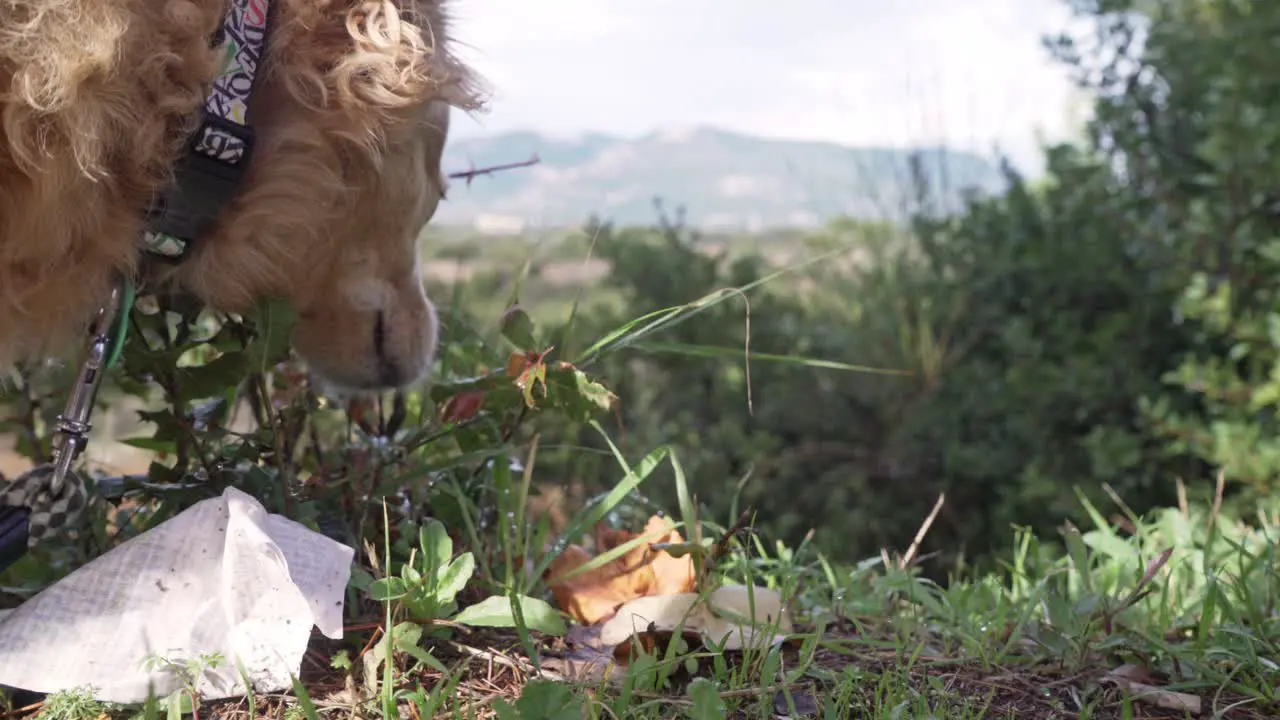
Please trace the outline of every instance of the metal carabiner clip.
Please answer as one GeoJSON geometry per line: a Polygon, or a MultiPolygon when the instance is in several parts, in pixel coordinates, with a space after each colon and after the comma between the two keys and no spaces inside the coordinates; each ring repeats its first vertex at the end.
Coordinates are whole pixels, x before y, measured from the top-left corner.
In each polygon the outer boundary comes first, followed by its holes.
{"type": "Polygon", "coordinates": [[[112,332],[121,310],[126,290],[123,280],[113,287],[107,303],[101,308],[89,327],[88,351],[62,413],[58,416],[53,443],[53,474],[50,480],[50,491],[55,497],[59,494],[73,463],[85,448],[92,425],[90,421],[101,380],[114,354],[114,343],[119,342],[118,334],[112,332]]]}

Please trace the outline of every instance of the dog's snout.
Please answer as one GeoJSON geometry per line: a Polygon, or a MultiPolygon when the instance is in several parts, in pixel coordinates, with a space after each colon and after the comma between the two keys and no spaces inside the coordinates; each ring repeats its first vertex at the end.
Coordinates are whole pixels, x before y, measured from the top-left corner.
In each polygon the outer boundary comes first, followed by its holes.
{"type": "Polygon", "coordinates": [[[378,302],[350,302],[350,295],[324,296],[319,307],[301,311],[293,339],[299,353],[316,373],[334,387],[354,391],[383,391],[405,387],[426,376],[434,359],[437,329],[434,308],[421,292],[415,294],[390,292],[375,298],[378,302]]]}

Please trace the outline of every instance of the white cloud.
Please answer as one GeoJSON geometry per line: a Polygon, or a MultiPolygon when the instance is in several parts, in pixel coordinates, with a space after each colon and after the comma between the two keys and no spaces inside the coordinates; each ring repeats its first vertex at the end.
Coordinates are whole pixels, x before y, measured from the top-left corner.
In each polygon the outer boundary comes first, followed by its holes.
{"type": "Polygon", "coordinates": [[[1064,28],[1068,14],[1061,0],[904,0],[894,3],[857,0],[453,0],[454,36],[462,43],[458,51],[488,78],[494,91],[490,112],[472,120],[459,117],[454,126],[459,136],[524,128],[559,135],[592,131],[629,135],[678,126],[707,125],[775,137],[827,140],[860,145],[900,145],[939,142],[985,151],[995,142],[1021,162],[1034,164],[1037,129],[1054,138],[1069,132],[1070,83],[1040,45],[1041,34],[1064,28]]]}

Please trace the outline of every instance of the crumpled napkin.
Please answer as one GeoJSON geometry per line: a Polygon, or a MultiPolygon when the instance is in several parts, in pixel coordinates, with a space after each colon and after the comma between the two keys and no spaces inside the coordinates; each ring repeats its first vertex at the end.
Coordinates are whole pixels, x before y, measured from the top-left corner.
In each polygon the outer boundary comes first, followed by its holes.
{"type": "Polygon", "coordinates": [[[0,684],[46,693],[89,686],[95,700],[130,704],[144,701],[151,690],[160,698],[184,686],[180,669],[193,660],[200,671],[194,686],[204,699],[246,695],[240,667],[257,692],[277,692],[291,687],[291,677],[298,675],[313,625],[329,638],[342,638],[344,595],[355,550],[281,516],[269,513],[250,495],[230,487],[219,497],[205,500],[143,534],[125,542],[46,589],[0,619],[0,684]],[[213,668],[199,659],[219,652],[223,660],[213,668]]]}

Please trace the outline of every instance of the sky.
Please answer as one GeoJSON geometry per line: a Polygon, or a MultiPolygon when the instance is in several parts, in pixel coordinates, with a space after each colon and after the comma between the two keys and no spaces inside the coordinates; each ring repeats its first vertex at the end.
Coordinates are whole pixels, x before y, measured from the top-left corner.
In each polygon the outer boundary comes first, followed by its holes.
{"type": "Polygon", "coordinates": [[[471,117],[455,117],[451,132],[467,137],[513,130],[532,130],[562,138],[592,131],[631,138],[653,131],[708,126],[776,138],[832,141],[857,146],[906,146],[941,143],[987,153],[997,146],[1028,172],[1037,170],[1039,138],[1061,139],[1072,132],[1080,104],[1063,69],[1052,62],[1040,43],[1042,34],[1065,29],[1069,15],[1061,0],[591,0],[451,0],[454,49],[484,76],[491,91],[488,110],[471,117]]]}

